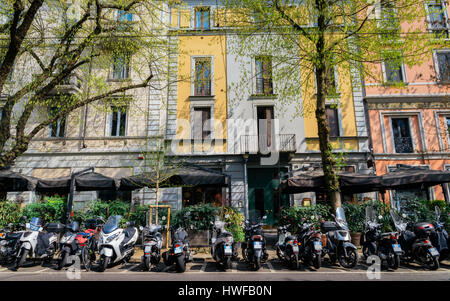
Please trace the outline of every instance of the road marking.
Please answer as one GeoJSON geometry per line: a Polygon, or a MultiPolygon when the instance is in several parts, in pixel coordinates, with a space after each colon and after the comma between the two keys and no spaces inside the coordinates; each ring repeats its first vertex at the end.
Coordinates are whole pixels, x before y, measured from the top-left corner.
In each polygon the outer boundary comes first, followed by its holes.
{"type": "Polygon", "coordinates": [[[47,270],[49,270],[49,268],[44,268],[44,269],[33,272],[34,273],[39,273],[43,272],[47,270]]]}
{"type": "Polygon", "coordinates": [[[132,264],[129,268],[125,268],[125,270],[120,272],[121,273],[125,273],[130,271],[134,268],[140,265],[138,264],[132,264]]]}
{"type": "Polygon", "coordinates": [[[272,264],[268,261],[267,260],[267,265],[269,268],[270,272],[275,273],[276,272],[273,267],[272,264]]]}

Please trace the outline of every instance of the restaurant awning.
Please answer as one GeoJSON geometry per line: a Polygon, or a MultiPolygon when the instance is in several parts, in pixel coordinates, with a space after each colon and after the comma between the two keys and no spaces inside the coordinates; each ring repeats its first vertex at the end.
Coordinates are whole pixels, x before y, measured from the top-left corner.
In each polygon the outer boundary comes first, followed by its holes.
{"type": "Polygon", "coordinates": [[[427,187],[448,183],[450,183],[450,171],[432,170],[427,168],[412,166],[398,165],[395,171],[390,172],[385,174],[381,176],[381,186],[387,190],[427,187]]]}
{"type": "Polygon", "coordinates": [[[118,184],[118,180],[114,178],[108,177],[99,173],[93,172],[86,172],[88,173],[83,173],[79,175],[75,176],[75,191],[85,191],[106,190],[117,190],[118,184]]]}
{"type": "Polygon", "coordinates": [[[60,178],[42,179],[38,179],[38,181],[36,187],[36,191],[41,192],[53,192],[68,193],[70,190],[70,177],[58,177],[60,178]]]}
{"type": "MultiPolygon", "coordinates": [[[[301,172],[287,179],[282,181],[281,185],[283,191],[290,194],[308,192],[320,192],[326,190],[325,179],[322,169],[313,171],[301,172]]],[[[374,175],[345,172],[341,172],[338,174],[342,193],[360,193],[378,191],[382,189],[381,184],[381,177],[374,175]]]]}
{"type": "MultiPolygon", "coordinates": [[[[222,173],[204,169],[203,168],[189,165],[180,167],[169,168],[160,172],[164,175],[159,178],[164,179],[158,186],[162,187],[200,186],[219,186],[224,187],[228,185],[227,180],[227,175],[222,173]]],[[[156,185],[156,181],[157,177],[155,172],[148,172],[126,177],[124,177],[119,180],[119,185],[118,190],[131,190],[140,189],[146,187],[154,188],[156,185]]]]}
{"type": "Polygon", "coordinates": [[[35,190],[38,179],[30,176],[26,176],[12,171],[6,170],[0,170],[0,191],[5,192],[14,192],[33,191],[35,190]]]}

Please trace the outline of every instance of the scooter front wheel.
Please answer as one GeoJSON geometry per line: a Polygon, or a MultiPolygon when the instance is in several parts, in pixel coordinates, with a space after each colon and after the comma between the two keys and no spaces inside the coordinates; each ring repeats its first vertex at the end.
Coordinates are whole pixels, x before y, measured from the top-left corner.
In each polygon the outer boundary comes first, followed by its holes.
{"type": "Polygon", "coordinates": [[[57,270],[61,270],[64,266],[67,260],[67,256],[68,256],[67,252],[63,251],[62,252],[58,261],[57,270]]]}
{"type": "Polygon", "coordinates": [[[110,261],[110,258],[105,256],[101,256],[100,259],[100,264],[99,269],[100,267],[100,272],[104,272],[108,266],[110,261]]]}
{"type": "Polygon", "coordinates": [[[16,270],[23,265],[26,259],[27,255],[27,250],[22,249],[21,252],[20,257],[17,258],[16,262],[14,267],[16,270]]]}
{"type": "Polygon", "coordinates": [[[351,268],[355,267],[358,261],[358,256],[356,250],[355,250],[352,248],[347,248],[346,250],[347,256],[345,256],[345,254],[343,250],[339,251],[338,254],[338,260],[342,267],[343,266],[345,268],[351,268]]]}

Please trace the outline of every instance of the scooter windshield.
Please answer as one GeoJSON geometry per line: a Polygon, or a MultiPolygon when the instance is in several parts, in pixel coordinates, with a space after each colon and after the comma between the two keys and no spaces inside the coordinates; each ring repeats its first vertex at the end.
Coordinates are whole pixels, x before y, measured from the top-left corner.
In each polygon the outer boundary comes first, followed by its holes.
{"type": "Polygon", "coordinates": [[[365,210],[366,216],[366,222],[370,222],[375,223],[376,221],[376,216],[375,211],[372,206],[367,206],[365,210]]]}
{"type": "Polygon", "coordinates": [[[37,217],[33,217],[30,222],[30,229],[33,231],[38,231],[39,229],[42,225],[42,221],[41,219],[37,217]]]}
{"type": "Polygon", "coordinates": [[[336,211],[336,221],[343,230],[348,230],[348,228],[346,220],[344,211],[342,207],[338,207],[336,211]]]}
{"type": "Polygon", "coordinates": [[[110,216],[107,222],[104,226],[103,228],[103,232],[106,234],[108,234],[114,231],[119,228],[119,223],[121,219],[121,217],[120,215],[116,215],[114,216],[110,216]]]}
{"type": "Polygon", "coordinates": [[[399,231],[405,231],[407,223],[405,223],[402,219],[396,212],[391,209],[390,212],[390,214],[392,218],[396,228],[399,231]]]}

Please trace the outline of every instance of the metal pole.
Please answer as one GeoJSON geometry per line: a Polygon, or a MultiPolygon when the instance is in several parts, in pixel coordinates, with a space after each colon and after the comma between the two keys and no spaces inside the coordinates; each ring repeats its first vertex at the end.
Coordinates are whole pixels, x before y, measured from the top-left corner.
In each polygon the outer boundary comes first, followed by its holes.
{"type": "Polygon", "coordinates": [[[244,203],[245,213],[245,218],[248,219],[249,209],[248,199],[247,184],[248,184],[247,177],[247,163],[248,159],[246,158],[244,158],[244,199],[245,205],[244,203]]]}
{"type": "Polygon", "coordinates": [[[70,188],[67,206],[67,209],[66,218],[64,222],[67,223],[70,219],[72,214],[73,200],[73,196],[75,189],[75,177],[83,173],[95,170],[92,167],[87,169],[71,174],[70,184],[70,188]]]}

